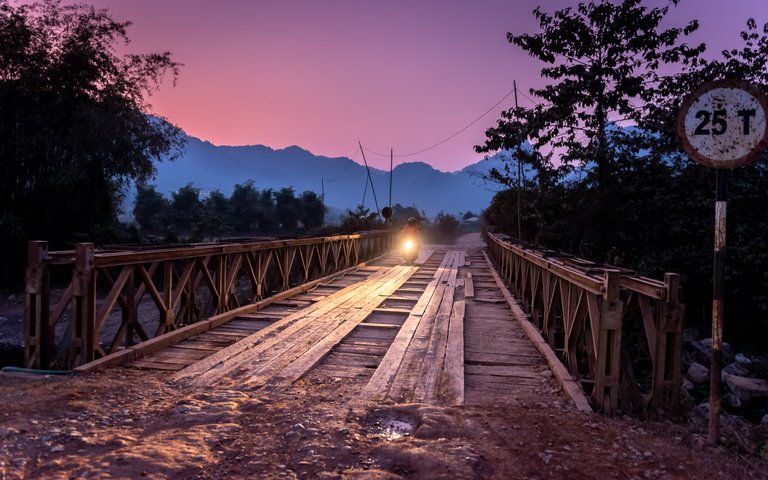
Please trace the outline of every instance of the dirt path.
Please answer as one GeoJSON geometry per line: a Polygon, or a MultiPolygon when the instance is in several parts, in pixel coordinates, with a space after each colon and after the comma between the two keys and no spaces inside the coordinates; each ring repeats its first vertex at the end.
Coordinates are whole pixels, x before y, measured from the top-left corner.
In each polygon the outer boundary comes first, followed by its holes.
{"type": "Polygon", "coordinates": [[[416,404],[404,405],[364,403],[351,400],[356,393],[342,382],[319,384],[300,382],[289,390],[267,394],[246,391],[181,388],[166,384],[164,374],[119,369],[105,373],[71,378],[23,378],[0,376],[0,395],[6,406],[0,415],[0,478],[396,478],[622,478],[764,478],[765,467],[722,449],[702,447],[704,436],[690,433],[685,427],[669,423],[644,423],[575,412],[567,403],[528,400],[503,402],[487,407],[442,408],[416,404]]]}

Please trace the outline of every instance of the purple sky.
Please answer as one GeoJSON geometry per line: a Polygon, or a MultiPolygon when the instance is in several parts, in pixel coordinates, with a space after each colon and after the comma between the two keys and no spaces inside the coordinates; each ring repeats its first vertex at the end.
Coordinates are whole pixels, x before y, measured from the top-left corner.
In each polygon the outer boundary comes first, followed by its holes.
{"type": "MultiPolygon", "coordinates": [[[[447,138],[469,124],[511,90],[513,78],[522,91],[544,84],[538,75],[541,66],[505,40],[507,32],[534,33],[538,29],[531,11],[540,4],[549,12],[578,2],[533,0],[385,0],[222,0],[85,0],[98,7],[108,7],[117,20],[132,20],[130,51],[145,53],[170,49],[176,60],[185,64],[175,89],[168,83],[150,99],[155,111],[193,135],[219,145],[265,144],[276,149],[297,144],[319,155],[354,156],[359,139],[366,148],[388,154],[391,146],[396,155],[418,151],[447,138]]],[[[697,17],[702,27],[690,43],[706,41],[711,55],[723,48],[740,45],[738,34],[750,15],[761,25],[768,20],[765,0],[683,0],[666,19],[667,26],[677,26],[697,17]]],[[[471,148],[484,141],[484,130],[495,123],[500,111],[514,104],[511,96],[484,118],[446,143],[418,155],[396,158],[394,162],[424,161],[441,170],[453,171],[483,158],[471,148]]],[[[369,164],[388,169],[389,158],[366,153],[369,164]]],[[[648,7],[666,4],[666,0],[647,0],[648,7]]],[[[521,105],[531,104],[520,96],[521,105]]]]}

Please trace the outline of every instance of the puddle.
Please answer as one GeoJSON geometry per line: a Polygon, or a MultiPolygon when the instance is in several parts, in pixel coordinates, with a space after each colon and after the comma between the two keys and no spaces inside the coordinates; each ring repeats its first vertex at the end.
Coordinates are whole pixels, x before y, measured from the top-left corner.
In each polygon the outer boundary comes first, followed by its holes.
{"type": "Polygon", "coordinates": [[[398,440],[404,437],[410,436],[416,428],[416,424],[408,421],[393,419],[383,422],[380,436],[387,440],[393,441],[394,440],[398,440]]]}

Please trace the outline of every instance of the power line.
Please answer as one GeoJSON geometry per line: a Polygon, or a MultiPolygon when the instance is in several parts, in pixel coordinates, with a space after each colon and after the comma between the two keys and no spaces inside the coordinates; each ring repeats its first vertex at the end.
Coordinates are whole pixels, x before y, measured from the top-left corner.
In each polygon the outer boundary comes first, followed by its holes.
{"type": "MultiPolygon", "coordinates": [[[[465,131],[484,117],[515,92],[515,87],[497,102],[474,120],[450,136],[434,144],[416,151],[403,154],[394,155],[394,157],[406,157],[416,155],[432,149],[449,141],[465,131]]],[[[391,156],[389,155],[374,151],[364,146],[363,149],[373,154],[384,157],[391,156]]]]}

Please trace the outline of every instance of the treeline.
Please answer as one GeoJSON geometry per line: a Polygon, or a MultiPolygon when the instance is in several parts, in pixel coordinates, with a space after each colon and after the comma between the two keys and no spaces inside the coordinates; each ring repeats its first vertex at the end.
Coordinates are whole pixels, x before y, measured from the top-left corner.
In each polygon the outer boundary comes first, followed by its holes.
{"type": "Polygon", "coordinates": [[[233,236],[274,235],[292,235],[322,227],[326,210],[322,200],[315,192],[306,191],[297,196],[293,188],[287,187],[276,190],[270,189],[258,190],[251,179],[242,184],[235,185],[232,194],[228,197],[218,190],[205,193],[193,185],[189,184],[172,193],[169,199],[150,185],[138,186],[133,215],[134,219],[143,240],[161,239],[168,242],[183,241],[196,242],[233,236]]]}

